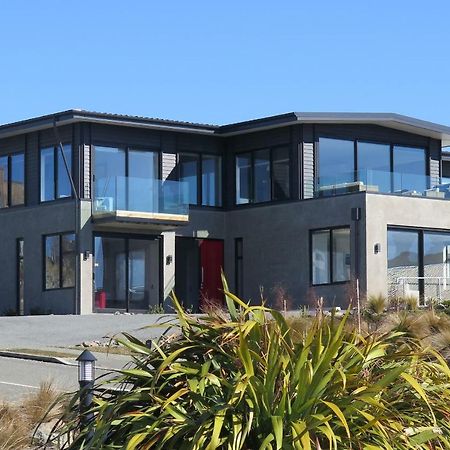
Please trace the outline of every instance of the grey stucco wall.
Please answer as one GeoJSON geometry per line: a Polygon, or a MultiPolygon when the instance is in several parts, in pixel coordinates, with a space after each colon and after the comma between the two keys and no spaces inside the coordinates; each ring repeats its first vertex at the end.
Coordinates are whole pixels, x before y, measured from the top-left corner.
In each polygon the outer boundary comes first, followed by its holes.
{"type": "MultiPolygon", "coordinates": [[[[355,207],[364,208],[364,194],[318,199],[286,204],[270,205],[236,210],[228,213],[226,217],[226,247],[234,250],[234,238],[243,238],[244,298],[259,301],[261,287],[265,295],[271,302],[275,301],[274,288],[281,285],[291,298],[293,307],[303,304],[313,303],[318,297],[323,297],[327,305],[346,305],[352,293],[351,284],[346,283],[312,287],[310,281],[310,261],[309,232],[313,229],[341,226],[351,226],[354,236],[354,225],[351,220],[351,209],[355,207]]],[[[234,251],[227,251],[225,265],[233,270],[227,273],[234,285],[234,251]]],[[[352,256],[354,254],[354,239],[351,243],[352,256]]],[[[352,259],[352,268],[355,263],[352,259]]]]}
{"type": "Polygon", "coordinates": [[[24,239],[24,283],[25,313],[38,312],[51,312],[55,314],[65,314],[74,312],[74,288],[43,291],[43,236],[49,234],[75,231],[75,210],[73,201],[65,201],[33,207],[19,207],[15,209],[0,211],[0,228],[2,235],[2,250],[0,254],[1,279],[0,288],[0,313],[4,313],[15,308],[17,299],[17,274],[16,241],[19,237],[24,239]]]}
{"type": "Polygon", "coordinates": [[[387,294],[387,226],[397,226],[419,228],[424,228],[432,230],[450,230],[450,204],[449,200],[392,196],[388,195],[366,194],[366,211],[367,221],[366,225],[367,241],[366,249],[367,271],[367,294],[387,294]],[[374,255],[374,243],[380,243],[382,249],[381,253],[374,255]]]}

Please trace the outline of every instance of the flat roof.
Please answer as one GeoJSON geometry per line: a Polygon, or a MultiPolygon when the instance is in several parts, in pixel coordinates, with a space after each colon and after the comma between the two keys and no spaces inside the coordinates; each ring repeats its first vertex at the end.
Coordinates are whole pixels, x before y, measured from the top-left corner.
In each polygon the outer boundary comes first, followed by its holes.
{"type": "Polygon", "coordinates": [[[0,125],[0,138],[50,128],[55,123],[59,126],[77,122],[85,122],[141,128],[177,131],[206,135],[229,136],[303,123],[326,124],[368,124],[377,125],[441,140],[443,146],[450,146],[450,127],[395,113],[358,113],[336,112],[294,112],[224,125],[220,126],[216,125],[138,116],[87,111],[80,109],[72,109],[64,111],[28,119],[8,124],[0,125]]]}

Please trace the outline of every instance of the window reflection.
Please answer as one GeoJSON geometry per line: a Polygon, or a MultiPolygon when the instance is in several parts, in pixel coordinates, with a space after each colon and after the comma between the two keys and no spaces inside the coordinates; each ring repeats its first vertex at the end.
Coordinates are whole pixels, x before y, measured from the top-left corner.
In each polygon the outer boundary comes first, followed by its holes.
{"type": "Polygon", "coordinates": [[[193,154],[181,153],[179,156],[180,181],[187,183],[188,187],[189,204],[193,204],[194,205],[198,204],[198,175],[199,155],[193,154]]]}
{"type": "Polygon", "coordinates": [[[251,153],[244,153],[236,156],[236,204],[249,204],[252,196],[251,190],[252,186],[251,153]]]}
{"type": "Polygon", "coordinates": [[[25,169],[24,154],[20,153],[11,156],[11,205],[19,205],[24,204],[25,194],[25,169]]]}
{"type": "Polygon", "coordinates": [[[394,173],[394,191],[414,190],[418,192],[422,192],[426,190],[428,186],[425,178],[426,172],[426,153],[424,148],[417,148],[394,146],[393,153],[393,159],[394,165],[393,169],[394,173]]]}
{"type": "Polygon", "coordinates": [[[354,142],[349,140],[344,140],[325,138],[321,137],[319,143],[319,171],[320,185],[341,183],[354,181],[355,174],[354,159],[354,142]]]}
{"type": "Polygon", "coordinates": [[[222,178],[221,174],[222,160],[221,156],[207,155],[202,155],[202,205],[207,206],[222,206],[222,178]]]}
{"type": "Polygon", "coordinates": [[[358,177],[362,181],[367,185],[373,186],[373,187],[381,192],[391,192],[390,154],[390,145],[362,142],[357,141],[357,147],[358,177]]]}
{"type": "Polygon", "coordinates": [[[388,230],[387,236],[388,240],[388,251],[387,260],[388,266],[388,291],[390,296],[404,295],[407,296],[415,296],[419,300],[419,282],[417,278],[419,275],[419,237],[417,231],[395,230],[388,230]],[[402,292],[399,292],[399,286],[402,286],[402,292]]]}

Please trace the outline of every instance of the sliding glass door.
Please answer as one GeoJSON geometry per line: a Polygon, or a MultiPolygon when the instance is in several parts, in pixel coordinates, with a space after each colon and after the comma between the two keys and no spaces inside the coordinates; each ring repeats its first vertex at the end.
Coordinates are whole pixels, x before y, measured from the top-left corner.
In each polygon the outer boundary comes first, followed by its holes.
{"type": "Polygon", "coordinates": [[[148,310],[150,306],[159,304],[159,239],[154,239],[121,237],[116,235],[100,235],[95,237],[94,274],[95,294],[94,305],[96,310],[110,310],[143,311],[148,310]]]}
{"type": "Polygon", "coordinates": [[[95,155],[94,171],[95,179],[95,196],[97,209],[102,208],[106,211],[116,209],[123,210],[151,212],[156,209],[158,198],[158,188],[157,184],[159,169],[159,152],[146,149],[122,148],[95,146],[95,155]]]}

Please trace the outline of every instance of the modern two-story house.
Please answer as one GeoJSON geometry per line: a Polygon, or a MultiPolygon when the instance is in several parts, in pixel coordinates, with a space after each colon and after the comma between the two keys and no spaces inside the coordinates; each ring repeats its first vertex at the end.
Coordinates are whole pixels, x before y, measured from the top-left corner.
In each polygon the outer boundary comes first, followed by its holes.
{"type": "Polygon", "coordinates": [[[323,296],[326,305],[346,305],[358,286],[361,297],[372,294],[415,296],[419,302],[450,299],[450,154],[444,151],[450,143],[450,128],[401,115],[378,113],[292,113],[222,126],[71,110],[0,126],[0,226],[2,241],[0,256],[0,314],[85,314],[94,312],[147,311],[164,304],[173,289],[184,304],[196,312],[209,302],[222,302],[220,274],[223,268],[232,289],[246,300],[259,301],[261,294],[274,305],[282,292],[290,308],[323,296]]]}

